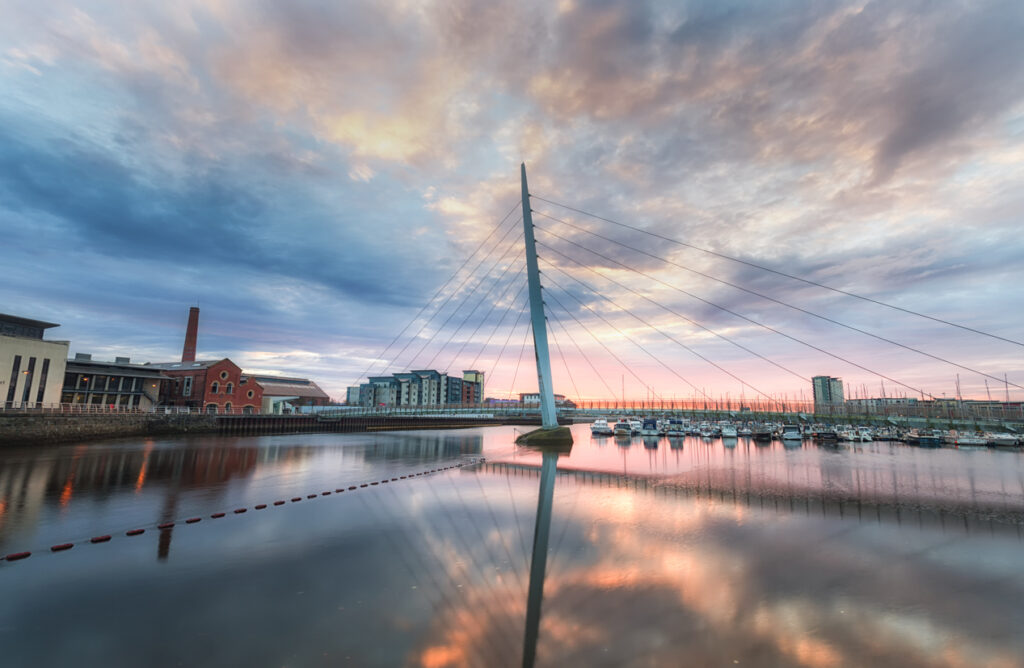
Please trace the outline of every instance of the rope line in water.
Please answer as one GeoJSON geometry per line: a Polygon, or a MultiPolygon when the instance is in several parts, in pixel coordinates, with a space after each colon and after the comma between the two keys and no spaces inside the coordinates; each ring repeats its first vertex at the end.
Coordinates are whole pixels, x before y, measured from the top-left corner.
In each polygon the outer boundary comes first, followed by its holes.
{"type": "MultiPolygon", "coordinates": [[[[455,464],[359,484],[344,485],[335,489],[299,496],[290,497],[291,503],[297,503],[307,499],[329,496],[394,482],[398,482],[466,466],[468,462],[460,462],[455,464]]],[[[104,534],[74,542],[57,543],[48,549],[52,552],[69,551],[78,544],[98,544],[112,541],[113,534],[104,534]]],[[[168,530],[175,527],[179,522],[175,520],[125,530],[124,535],[128,537],[143,535],[147,529],[168,530]]],[[[21,551],[8,554],[0,558],[0,562],[11,562],[23,560],[33,555],[32,551],[21,551]]],[[[287,501],[279,499],[270,504],[262,503],[252,506],[253,510],[265,510],[271,505],[275,507],[285,505],[287,501]]],[[[190,517],[180,522],[189,525],[201,522],[202,517],[190,517]]],[[[220,511],[210,514],[210,519],[219,519],[227,517],[227,512],[220,511]]],[[[250,508],[240,507],[230,511],[236,515],[245,514],[250,508]]],[[[482,459],[471,459],[468,464],[480,463],[482,459]]]]}

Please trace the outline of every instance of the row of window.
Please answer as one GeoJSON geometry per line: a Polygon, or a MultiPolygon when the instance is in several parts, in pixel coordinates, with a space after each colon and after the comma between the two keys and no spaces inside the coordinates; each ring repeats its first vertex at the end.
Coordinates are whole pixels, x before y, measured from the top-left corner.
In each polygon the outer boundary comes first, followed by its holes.
{"type": "MultiPolygon", "coordinates": [[[[27,404],[31,398],[31,391],[35,375],[37,357],[29,357],[25,371],[21,371],[22,355],[15,355],[13,361],[6,401],[9,405],[17,399],[17,389],[19,382],[19,373],[25,377],[20,400],[22,404],[27,404]]],[[[43,402],[50,363],[49,357],[42,360],[35,402],[39,404],[43,402]]]]}
{"type": "Polygon", "coordinates": [[[109,391],[136,392],[143,390],[144,379],[137,377],[120,376],[96,374],[95,375],[67,372],[65,376],[64,387],[95,392],[109,391]]]}
{"type": "Polygon", "coordinates": [[[74,404],[85,404],[135,408],[139,407],[141,399],[141,395],[92,393],[70,392],[63,392],[61,399],[61,403],[74,404]]]}

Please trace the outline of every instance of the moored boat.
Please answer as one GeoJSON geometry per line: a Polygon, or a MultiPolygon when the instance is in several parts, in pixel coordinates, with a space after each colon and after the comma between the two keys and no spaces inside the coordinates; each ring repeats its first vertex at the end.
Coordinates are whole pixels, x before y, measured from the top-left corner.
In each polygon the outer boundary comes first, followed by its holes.
{"type": "Polygon", "coordinates": [[[606,418],[599,418],[591,424],[591,429],[592,435],[606,436],[614,433],[606,418]]]}
{"type": "Polygon", "coordinates": [[[785,424],[782,429],[781,436],[782,440],[795,440],[799,441],[802,438],[799,425],[793,424],[785,424]]]}

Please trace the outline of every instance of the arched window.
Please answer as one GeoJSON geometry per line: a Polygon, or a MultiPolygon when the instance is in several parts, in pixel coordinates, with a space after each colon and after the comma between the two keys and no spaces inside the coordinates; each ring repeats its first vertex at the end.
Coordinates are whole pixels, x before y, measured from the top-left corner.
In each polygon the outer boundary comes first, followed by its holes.
{"type": "Polygon", "coordinates": [[[250,415],[254,413],[254,407],[249,405],[248,405],[243,408],[243,414],[248,415],[250,415]]]}
{"type": "Polygon", "coordinates": [[[232,404],[229,402],[227,402],[224,407],[224,413],[227,414],[231,414],[232,412],[232,404]]]}
{"type": "Polygon", "coordinates": [[[215,380],[211,385],[211,393],[214,394],[218,394],[219,392],[219,383],[215,380]]]}
{"type": "Polygon", "coordinates": [[[206,408],[206,412],[210,414],[216,414],[217,412],[217,405],[212,403],[208,404],[206,408]]]}
{"type": "Polygon", "coordinates": [[[234,394],[233,393],[233,387],[234,389],[233,383],[229,382],[228,382],[225,387],[225,394],[230,395],[234,394]]]}

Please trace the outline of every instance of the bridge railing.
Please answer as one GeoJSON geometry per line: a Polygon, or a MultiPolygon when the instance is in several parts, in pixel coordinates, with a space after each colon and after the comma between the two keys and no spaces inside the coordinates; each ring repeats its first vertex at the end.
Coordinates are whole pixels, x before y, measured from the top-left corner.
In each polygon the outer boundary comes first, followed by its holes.
{"type": "MultiPolygon", "coordinates": [[[[584,418],[624,416],[652,416],[675,415],[705,419],[764,420],[805,420],[826,422],[892,419],[923,419],[937,423],[970,420],[981,422],[1024,422],[1024,404],[978,405],[945,402],[871,406],[848,404],[825,405],[799,401],[757,402],[677,400],[671,401],[576,401],[571,405],[560,405],[557,410],[560,416],[584,418]]],[[[534,417],[540,414],[539,406],[532,404],[443,404],[412,406],[350,406],[320,409],[319,414],[328,417],[354,416],[417,417],[456,415],[463,417],[534,417]]]]}

